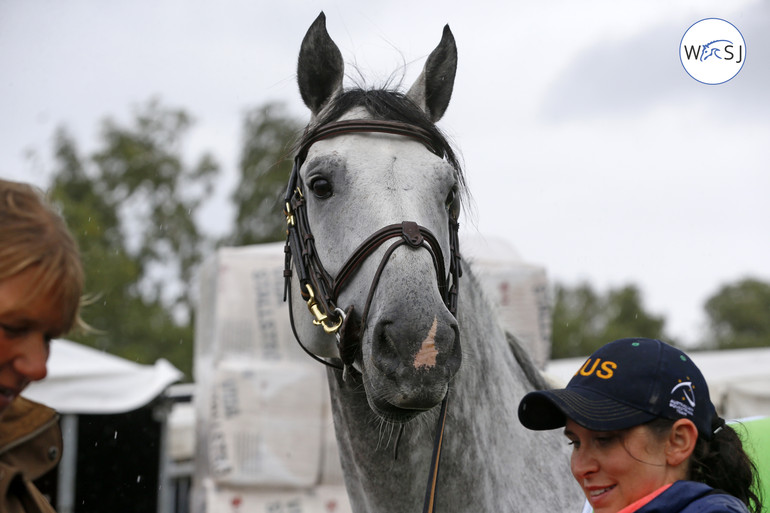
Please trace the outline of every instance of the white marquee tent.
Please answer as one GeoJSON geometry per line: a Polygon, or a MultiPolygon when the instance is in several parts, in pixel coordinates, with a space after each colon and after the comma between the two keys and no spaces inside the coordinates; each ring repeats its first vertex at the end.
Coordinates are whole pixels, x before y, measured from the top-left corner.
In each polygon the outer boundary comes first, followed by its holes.
{"type": "MultiPolygon", "coordinates": [[[[708,384],[712,400],[722,416],[729,419],[736,419],[757,416],[770,415],[770,348],[743,349],[712,351],[686,351],[702,372],[708,384]]],[[[546,367],[546,373],[558,382],[566,384],[584,362],[586,357],[552,360],[546,367]]]]}
{"type": "MultiPolygon", "coordinates": [[[[165,359],[159,359],[154,365],[143,365],[70,341],[58,339],[52,342],[48,366],[48,375],[44,380],[30,384],[23,394],[26,398],[48,405],[62,414],[61,423],[64,446],[62,458],[57,471],[58,479],[55,501],[57,512],[70,513],[75,511],[79,478],[84,470],[88,472],[103,471],[103,462],[86,458],[83,463],[78,461],[84,457],[78,446],[79,434],[84,427],[80,424],[80,417],[110,419],[103,422],[115,422],[115,417],[127,418],[164,395],[168,387],[182,378],[183,374],[165,359]]],[[[159,511],[172,511],[167,506],[173,499],[172,477],[169,472],[170,463],[166,455],[168,440],[166,420],[162,419],[160,426],[161,442],[153,461],[148,460],[141,463],[157,465],[159,484],[155,492],[159,511]]],[[[127,442],[121,442],[129,452],[134,447],[127,442]]],[[[121,441],[128,438],[123,434],[121,441]]],[[[90,492],[97,493],[93,487],[90,492]]]]}
{"type": "Polygon", "coordinates": [[[48,375],[44,380],[30,384],[23,395],[29,399],[43,403],[64,414],[110,414],[127,412],[145,405],[160,395],[169,386],[183,377],[182,373],[163,358],[152,365],[142,365],[68,340],[54,340],[51,345],[51,352],[48,364],[48,375]]]}

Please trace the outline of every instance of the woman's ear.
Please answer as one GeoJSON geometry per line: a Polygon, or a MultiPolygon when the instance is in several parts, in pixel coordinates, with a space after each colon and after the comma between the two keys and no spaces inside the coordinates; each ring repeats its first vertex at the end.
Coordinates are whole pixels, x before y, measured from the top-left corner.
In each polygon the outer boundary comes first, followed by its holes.
{"type": "Polygon", "coordinates": [[[668,437],[666,444],[666,453],[667,463],[671,466],[677,466],[687,461],[694,450],[698,435],[697,428],[691,420],[687,419],[679,419],[673,425],[668,437]]]}

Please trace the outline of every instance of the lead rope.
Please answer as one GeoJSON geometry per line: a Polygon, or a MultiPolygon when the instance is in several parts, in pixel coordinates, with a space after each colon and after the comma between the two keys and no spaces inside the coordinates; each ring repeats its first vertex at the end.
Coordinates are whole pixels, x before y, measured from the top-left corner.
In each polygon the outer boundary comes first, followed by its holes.
{"type": "Polygon", "coordinates": [[[443,399],[439,416],[438,427],[435,439],[428,481],[424,503],[423,513],[433,513],[436,511],[435,506],[437,495],[437,487],[439,472],[439,467],[443,438],[444,428],[446,419],[449,390],[443,399]]]}

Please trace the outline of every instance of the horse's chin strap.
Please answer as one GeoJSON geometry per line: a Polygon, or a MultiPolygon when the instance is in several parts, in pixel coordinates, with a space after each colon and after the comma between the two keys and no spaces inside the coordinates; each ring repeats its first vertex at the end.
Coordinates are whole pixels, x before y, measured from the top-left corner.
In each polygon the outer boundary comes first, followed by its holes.
{"type": "MultiPolygon", "coordinates": [[[[397,248],[405,244],[413,248],[426,248],[431,255],[436,272],[439,290],[451,314],[456,317],[458,281],[462,274],[460,262],[458,228],[458,221],[449,215],[450,268],[447,276],[440,244],[430,230],[410,221],[388,225],[368,237],[343,264],[336,278],[332,278],[319,259],[308,220],[299,171],[310,146],[320,140],[342,134],[360,132],[376,132],[407,136],[420,142],[436,155],[443,156],[428,132],[418,127],[401,122],[363,119],[339,121],[325,125],[306,135],[297,154],[285,197],[285,213],[287,220],[287,239],[285,247],[284,300],[288,299],[291,326],[295,337],[303,350],[316,360],[326,365],[343,371],[343,381],[348,378],[359,353],[370,307],[381,276],[390,257],[397,248]],[[327,333],[336,335],[340,363],[317,356],[302,343],[295,327],[291,296],[291,280],[295,269],[302,296],[314,318],[313,322],[327,333]],[[373,278],[360,320],[357,320],[352,305],[344,312],[337,304],[338,295],[367,258],[385,242],[393,238],[398,239],[386,249],[373,278]]],[[[447,409],[448,391],[441,406],[424,505],[423,513],[433,513],[435,509],[439,464],[447,409]]]]}

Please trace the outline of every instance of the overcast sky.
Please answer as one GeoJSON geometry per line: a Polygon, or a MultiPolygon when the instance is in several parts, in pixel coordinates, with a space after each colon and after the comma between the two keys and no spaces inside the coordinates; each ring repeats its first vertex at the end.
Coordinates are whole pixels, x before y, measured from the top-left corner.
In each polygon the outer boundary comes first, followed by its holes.
{"type": "MultiPolygon", "coordinates": [[[[477,212],[462,228],[507,239],[525,261],[544,266],[552,280],[573,284],[586,279],[600,289],[632,282],[641,286],[649,310],[666,316],[671,333],[689,343],[699,339],[704,324],[703,302],[723,284],[750,275],[770,282],[770,143],[770,4],[759,0],[711,1],[574,1],[518,2],[397,1],[263,2],[251,0],[142,0],[84,1],[0,0],[0,175],[46,185],[51,161],[51,136],[60,124],[69,127],[84,154],[95,147],[100,120],[107,116],[127,122],[134,108],[153,97],[193,114],[197,122],[186,147],[191,159],[209,150],[224,166],[218,197],[225,198],[234,186],[243,112],[267,101],[280,100],[301,120],[307,117],[295,84],[295,61],[303,34],[321,10],[326,13],[328,29],[351,68],[354,63],[372,86],[384,83],[395,69],[410,86],[448,22],[458,43],[459,65],[452,103],[440,126],[454,139],[462,154],[477,212]],[[698,83],[685,72],[679,60],[679,43],[688,26],[710,16],[733,22],[746,40],[746,63],[735,79],[717,87],[698,83]]],[[[206,215],[209,230],[224,232],[232,214],[220,204],[206,215]]]]}

